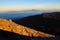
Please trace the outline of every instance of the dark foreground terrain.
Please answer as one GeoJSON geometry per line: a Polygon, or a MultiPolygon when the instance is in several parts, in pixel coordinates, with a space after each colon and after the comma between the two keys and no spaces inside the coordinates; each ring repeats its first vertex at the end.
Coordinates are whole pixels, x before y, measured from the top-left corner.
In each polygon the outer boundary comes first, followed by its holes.
{"type": "Polygon", "coordinates": [[[21,35],[11,32],[0,30],[0,40],[60,40],[60,37],[50,38],[46,38],[38,37],[34,38],[36,37],[29,37],[21,35]]]}

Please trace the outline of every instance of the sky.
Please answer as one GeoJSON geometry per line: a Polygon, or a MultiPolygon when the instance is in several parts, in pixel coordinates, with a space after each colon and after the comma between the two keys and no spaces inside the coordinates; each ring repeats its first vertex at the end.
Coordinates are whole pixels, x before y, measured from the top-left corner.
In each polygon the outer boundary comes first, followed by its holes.
{"type": "Polygon", "coordinates": [[[27,10],[35,9],[40,10],[60,10],[60,0],[0,0],[0,12],[12,11],[16,11],[27,10]]]}

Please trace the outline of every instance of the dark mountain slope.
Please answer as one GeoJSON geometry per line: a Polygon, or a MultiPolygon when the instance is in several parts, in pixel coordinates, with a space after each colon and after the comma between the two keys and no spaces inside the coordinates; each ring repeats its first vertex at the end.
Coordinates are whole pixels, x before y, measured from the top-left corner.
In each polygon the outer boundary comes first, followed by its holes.
{"type": "Polygon", "coordinates": [[[60,35],[60,12],[55,12],[51,13],[44,13],[39,15],[31,16],[20,19],[16,20],[15,22],[19,24],[23,25],[36,30],[46,32],[51,34],[60,35]]]}

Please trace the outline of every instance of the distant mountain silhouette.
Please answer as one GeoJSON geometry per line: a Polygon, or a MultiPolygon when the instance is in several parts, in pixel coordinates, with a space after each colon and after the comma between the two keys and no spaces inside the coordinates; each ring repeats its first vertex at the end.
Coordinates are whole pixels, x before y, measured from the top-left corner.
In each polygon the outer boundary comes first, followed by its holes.
{"type": "Polygon", "coordinates": [[[46,32],[51,34],[60,35],[60,12],[53,12],[51,13],[44,13],[39,15],[31,16],[20,19],[15,20],[16,23],[19,24],[23,25],[30,28],[40,31],[46,32]]]}

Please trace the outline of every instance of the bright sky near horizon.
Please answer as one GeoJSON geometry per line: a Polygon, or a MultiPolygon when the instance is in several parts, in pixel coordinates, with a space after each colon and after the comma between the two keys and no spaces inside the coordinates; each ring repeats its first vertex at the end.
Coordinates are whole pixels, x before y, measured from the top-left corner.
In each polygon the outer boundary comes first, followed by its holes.
{"type": "Polygon", "coordinates": [[[35,9],[42,10],[60,10],[60,0],[0,0],[0,12],[8,11],[12,11],[25,10],[35,9]]]}

